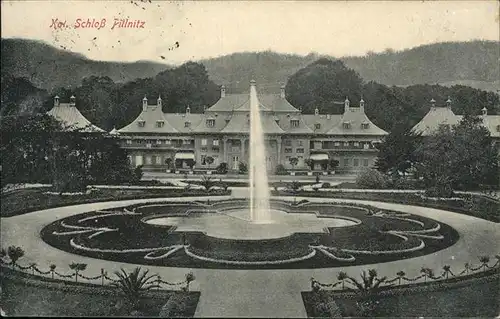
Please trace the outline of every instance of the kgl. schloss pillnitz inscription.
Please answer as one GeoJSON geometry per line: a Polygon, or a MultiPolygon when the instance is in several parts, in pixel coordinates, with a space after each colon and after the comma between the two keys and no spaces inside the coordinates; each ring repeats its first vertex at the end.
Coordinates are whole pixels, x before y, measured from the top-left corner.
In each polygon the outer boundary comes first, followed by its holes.
{"type": "Polygon", "coordinates": [[[57,18],[53,18],[49,27],[58,30],[71,28],[78,29],[85,29],[90,28],[98,30],[104,28],[110,28],[111,30],[124,28],[131,29],[136,29],[145,28],[145,21],[136,19],[122,18],[124,19],[114,18],[113,20],[109,20],[105,18],[98,19],[94,18],[77,18],[73,24],[69,23],[65,20],[60,20],[57,18]]]}

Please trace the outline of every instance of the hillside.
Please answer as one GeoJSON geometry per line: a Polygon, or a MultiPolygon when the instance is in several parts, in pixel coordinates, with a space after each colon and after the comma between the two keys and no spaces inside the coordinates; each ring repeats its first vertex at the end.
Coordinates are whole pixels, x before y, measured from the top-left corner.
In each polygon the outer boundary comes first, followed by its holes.
{"type": "Polygon", "coordinates": [[[455,82],[462,82],[466,85],[482,85],[500,80],[500,42],[490,41],[472,41],[470,42],[459,42],[437,43],[400,51],[387,50],[382,53],[370,53],[362,57],[347,57],[341,58],[347,66],[355,70],[365,79],[388,85],[400,85],[429,84],[455,82]]]}
{"type": "MultiPolygon", "coordinates": [[[[497,91],[500,78],[499,64],[500,60],[500,42],[488,41],[437,43],[400,51],[387,50],[382,53],[371,53],[361,57],[346,57],[340,58],[348,67],[354,69],[366,82],[373,81],[387,85],[405,86],[419,84],[442,84],[447,86],[457,84],[461,84],[484,90],[497,91]]],[[[108,76],[115,82],[125,82],[139,78],[153,77],[170,66],[150,61],[140,61],[132,63],[93,61],[82,55],[59,49],[39,41],[20,39],[1,39],[1,52],[2,78],[5,74],[15,77],[25,77],[37,87],[51,91],[55,88],[80,85],[82,79],[91,75],[98,76],[108,76]]],[[[281,83],[287,82],[288,78],[297,71],[322,57],[335,58],[312,53],[305,56],[264,51],[239,53],[198,61],[205,66],[211,79],[218,84],[225,84],[228,88],[228,92],[236,92],[248,89],[248,83],[253,77],[259,84],[262,91],[277,91],[281,83]]]]}
{"type": "MultiPolygon", "coordinates": [[[[340,58],[348,67],[354,69],[367,82],[372,81],[391,86],[405,86],[419,84],[442,84],[446,86],[456,84],[468,85],[475,88],[494,91],[499,88],[494,82],[500,79],[499,63],[500,59],[500,42],[488,41],[437,43],[400,51],[387,50],[382,53],[371,53],[361,57],[344,57],[340,58]]],[[[201,61],[207,69],[212,80],[219,84],[232,85],[236,91],[239,86],[238,81],[245,85],[252,77],[259,83],[269,83],[275,91],[280,82],[286,82],[288,78],[298,70],[308,65],[321,57],[335,58],[316,54],[304,56],[284,54],[267,51],[265,52],[239,53],[201,61]]]]}
{"type": "Polygon", "coordinates": [[[82,78],[92,76],[107,76],[116,82],[125,82],[140,78],[151,77],[170,67],[164,64],[142,61],[131,63],[96,61],[88,59],[83,55],[59,49],[39,41],[20,39],[1,39],[1,53],[2,77],[9,76],[27,79],[37,87],[50,91],[58,87],[73,87],[81,84],[82,78]]]}

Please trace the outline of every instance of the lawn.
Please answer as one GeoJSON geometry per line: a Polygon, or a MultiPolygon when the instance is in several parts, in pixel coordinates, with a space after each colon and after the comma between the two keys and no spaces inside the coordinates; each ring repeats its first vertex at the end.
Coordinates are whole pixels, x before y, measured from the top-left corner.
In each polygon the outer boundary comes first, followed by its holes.
{"type": "Polygon", "coordinates": [[[420,194],[415,193],[359,192],[339,191],[325,192],[315,191],[317,192],[300,191],[296,193],[285,191],[274,191],[272,191],[272,196],[289,196],[312,197],[348,199],[369,200],[421,206],[452,211],[480,218],[498,223],[500,223],[500,201],[476,194],[456,194],[455,196],[461,200],[447,199],[431,199],[419,196],[420,194]]]}
{"type": "Polygon", "coordinates": [[[65,195],[47,194],[48,189],[21,189],[2,195],[1,200],[1,216],[6,217],[18,215],[37,210],[79,204],[97,202],[121,200],[154,198],[169,197],[202,196],[211,196],[230,195],[230,191],[214,190],[208,192],[201,190],[165,189],[98,189],[89,194],[71,195],[65,195]]]}
{"type": "MultiPolygon", "coordinates": [[[[93,316],[97,317],[118,316],[130,316],[130,309],[126,308],[125,299],[116,290],[108,287],[76,285],[69,283],[64,283],[65,289],[56,288],[62,283],[51,282],[44,279],[40,280],[22,273],[18,274],[6,269],[2,269],[1,283],[2,289],[1,308],[10,316],[66,316],[70,317],[93,316]]],[[[171,297],[178,299],[184,299],[185,304],[184,310],[178,313],[178,317],[193,317],[195,312],[199,297],[199,292],[191,292],[153,291],[141,299],[141,311],[147,316],[158,316],[161,309],[171,297]]]]}
{"type": "MultiPolygon", "coordinates": [[[[487,276],[472,276],[462,281],[452,280],[448,283],[418,284],[419,288],[395,289],[389,294],[371,298],[378,304],[371,316],[382,317],[493,317],[498,316],[500,309],[500,275],[489,272],[487,276]]],[[[338,309],[341,315],[345,317],[355,317],[360,315],[356,303],[357,299],[344,297],[340,292],[323,291],[319,293],[303,292],[302,297],[309,317],[317,317],[328,316],[322,311],[314,306],[322,303],[326,304],[335,302],[334,308],[338,309]]]]}

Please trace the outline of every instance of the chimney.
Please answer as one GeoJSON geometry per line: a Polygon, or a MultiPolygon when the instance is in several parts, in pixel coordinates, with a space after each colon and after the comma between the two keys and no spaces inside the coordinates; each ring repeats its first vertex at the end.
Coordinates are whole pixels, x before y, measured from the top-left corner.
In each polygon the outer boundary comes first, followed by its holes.
{"type": "Polygon", "coordinates": [[[157,106],[161,107],[162,105],[162,100],[160,94],[157,100],[157,106]]]}
{"type": "Polygon", "coordinates": [[[222,85],[220,91],[220,97],[223,98],[226,96],[226,89],[224,85],[222,85]]]}
{"type": "Polygon", "coordinates": [[[451,108],[451,104],[452,102],[449,96],[446,102],[446,106],[449,108],[451,108]]]}
{"type": "Polygon", "coordinates": [[[281,85],[280,90],[280,97],[284,99],[285,97],[285,85],[281,85]]]}
{"type": "Polygon", "coordinates": [[[142,106],[143,104],[143,110],[144,112],[147,108],[148,104],[148,100],[146,96],[145,95],[143,99],[142,102],[143,100],[142,106]]]}
{"type": "Polygon", "coordinates": [[[186,115],[190,115],[190,111],[191,111],[189,106],[187,106],[186,111],[186,115]]]}
{"type": "Polygon", "coordinates": [[[365,102],[361,96],[361,99],[359,103],[360,108],[360,112],[363,113],[364,113],[364,110],[365,102]]]}
{"type": "Polygon", "coordinates": [[[251,87],[252,86],[255,86],[256,85],[256,81],[252,79],[250,82],[251,87]]]}
{"type": "Polygon", "coordinates": [[[76,99],[74,95],[73,94],[70,98],[70,106],[73,106],[73,108],[76,104],[76,99]]]}
{"type": "Polygon", "coordinates": [[[430,101],[432,107],[435,107],[436,105],[436,101],[432,98],[430,101]]]}
{"type": "Polygon", "coordinates": [[[344,112],[345,113],[349,111],[349,109],[350,102],[347,96],[344,102],[344,107],[345,105],[344,112]]]}
{"type": "Polygon", "coordinates": [[[59,100],[59,96],[57,94],[54,98],[54,106],[59,106],[60,102],[59,100]]]}
{"type": "Polygon", "coordinates": [[[485,107],[483,107],[482,111],[482,115],[485,116],[487,116],[487,108],[485,107]]]}
{"type": "Polygon", "coordinates": [[[319,109],[316,107],[314,112],[315,116],[318,116],[319,114],[319,109]]]}

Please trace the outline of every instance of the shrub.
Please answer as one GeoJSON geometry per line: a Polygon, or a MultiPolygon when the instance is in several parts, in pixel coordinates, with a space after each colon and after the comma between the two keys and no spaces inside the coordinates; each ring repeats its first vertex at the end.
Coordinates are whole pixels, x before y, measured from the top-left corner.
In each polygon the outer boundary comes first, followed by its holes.
{"type": "Polygon", "coordinates": [[[228,170],[228,168],[227,163],[223,162],[219,164],[216,168],[216,173],[219,174],[227,174],[228,170]]]}
{"type": "Polygon", "coordinates": [[[138,310],[140,306],[140,299],[144,292],[149,290],[153,288],[158,288],[158,285],[155,284],[155,278],[158,276],[152,275],[148,275],[148,270],[141,272],[141,267],[136,267],[132,272],[128,273],[123,269],[121,269],[121,272],[115,270],[115,275],[119,278],[117,282],[113,282],[112,285],[120,288],[125,297],[131,306],[133,310],[138,310]]]}
{"type": "Polygon", "coordinates": [[[359,173],[356,179],[356,183],[358,187],[366,189],[382,189],[387,187],[387,177],[379,171],[372,169],[366,169],[359,173]]]}
{"type": "Polygon", "coordinates": [[[134,169],[134,181],[137,182],[141,180],[143,176],[143,167],[141,164],[134,169]]]}
{"type": "Polygon", "coordinates": [[[242,162],[239,162],[239,174],[244,174],[248,173],[248,168],[246,164],[242,162]]]}
{"type": "Polygon", "coordinates": [[[431,187],[426,189],[425,194],[428,197],[444,198],[448,198],[453,197],[454,193],[452,188],[448,185],[444,185],[446,186],[437,186],[431,187]]]}
{"type": "Polygon", "coordinates": [[[287,170],[286,169],[282,164],[278,164],[276,167],[275,174],[278,175],[285,175],[287,174],[287,170]]]}

